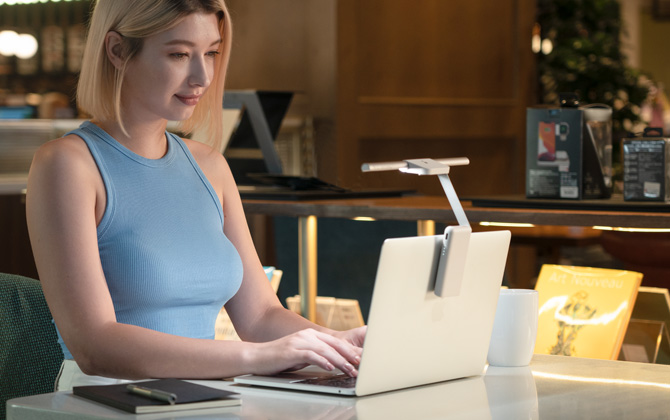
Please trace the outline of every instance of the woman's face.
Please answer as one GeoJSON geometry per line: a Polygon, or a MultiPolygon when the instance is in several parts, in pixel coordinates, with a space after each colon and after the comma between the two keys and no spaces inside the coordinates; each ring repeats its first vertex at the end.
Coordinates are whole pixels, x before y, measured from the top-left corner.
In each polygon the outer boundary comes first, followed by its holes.
{"type": "Polygon", "coordinates": [[[217,16],[213,14],[203,14],[197,13],[188,16],[171,29],[144,39],[141,52],[128,63],[122,89],[122,106],[124,110],[124,118],[163,119],[174,121],[184,120],[190,117],[196,105],[210,84],[215,70],[215,63],[221,41],[217,16]]]}

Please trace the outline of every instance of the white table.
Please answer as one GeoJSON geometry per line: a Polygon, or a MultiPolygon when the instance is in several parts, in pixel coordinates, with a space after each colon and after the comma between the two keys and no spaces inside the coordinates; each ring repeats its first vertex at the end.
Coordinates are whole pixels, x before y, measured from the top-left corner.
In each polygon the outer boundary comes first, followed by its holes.
{"type": "Polygon", "coordinates": [[[285,419],[290,420],[313,419],[437,419],[448,418],[487,419],[657,419],[670,418],[670,366],[596,360],[556,356],[536,355],[528,368],[507,368],[489,367],[484,376],[464,379],[359,398],[331,396],[237,386],[225,381],[196,381],[207,385],[236,391],[241,394],[242,405],[228,408],[159,414],[132,415],[75,397],[69,392],[52,393],[10,400],[7,405],[8,420],[59,419],[256,419],[285,419]]]}

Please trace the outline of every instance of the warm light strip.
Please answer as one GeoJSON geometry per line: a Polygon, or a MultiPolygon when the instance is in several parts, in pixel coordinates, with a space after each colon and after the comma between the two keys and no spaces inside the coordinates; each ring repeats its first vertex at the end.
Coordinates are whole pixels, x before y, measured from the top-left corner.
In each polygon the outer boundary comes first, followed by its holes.
{"type": "Polygon", "coordinates": [[[609,231],[632,232],[655,232],[659,233],[666,232],[670,232],[670,228],[636,228],[620,227],[598,226],[593,226],[593,229],[600,230],[609,231]]]}
{"type": "Polygon", "coordinates": [[[662,383],[641,381],[631,380],[617,379],[597,378],[583,377],[568,375],[556,374],[540,372],[533,372],[533,376],[550,379],[564,380],[571,381],[588,383],[611,384],[625,385],[646,386],[656,387],[664,389],[670,389],[670,384],[666,383],[662,383]]]}
{"type": "Polygon", "coordinates": [[[359,221],[376,221],[376,219],[371,217],[355,217],[350,220],[359,221]]]}
{"type": "Polygon", "coordinates": [[[493,222],[481,222],[479,223],[481,226],[485,226],[506,227],[535,227],[535,225],[534,224],[526,223],[513,223],[493,222]]]}

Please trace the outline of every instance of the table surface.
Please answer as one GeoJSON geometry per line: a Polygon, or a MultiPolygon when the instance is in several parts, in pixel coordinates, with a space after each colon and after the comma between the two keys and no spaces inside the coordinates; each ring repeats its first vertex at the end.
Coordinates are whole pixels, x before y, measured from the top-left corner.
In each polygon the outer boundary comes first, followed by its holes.
{"type": "MultiPolygon", "coordinates": [[[[456,220],[446,197],[436,196],[406,196],[387,198],[359,198],[353,199],[300,201],[243,199],[245,212],[252,214],[260,214],[284,216],[310,216],[338,218],[369,217],[388,220],[432,220],[440,222],[452,223],[456,220]]],[[[576,226],[602,226],[648,228],[670,228],[670,212],[652,212],[626,211],[619,209],[609,211],[580,209],[567,210],[532,208],[486,207],[474,207],[470,201],[463,201],[463,207],[470,223],[489,222],[518,223],[529,223],[537,225],[576,226]]]]}
{"type": "Polygon", "coordinates": [[[239,386],[225,381],[197,381],[198,383],[239,392],[242,399],[241,406],[164,414],[132,415],[73,396],[70,392],[52,393],[9,400],[8,405],[8,420],[58,419],[137,419],[149,420],[170,418],[179,419],[310,419],[415,419],[446,418],[491,419],[555,419],[578,418],[601,419],[653,419],[670,418],[670,366],[576,358],[561,356],[535,355],[530,367],[514,368],[488,367],[486,375],[358,398],[333,396],[239,386]]]}

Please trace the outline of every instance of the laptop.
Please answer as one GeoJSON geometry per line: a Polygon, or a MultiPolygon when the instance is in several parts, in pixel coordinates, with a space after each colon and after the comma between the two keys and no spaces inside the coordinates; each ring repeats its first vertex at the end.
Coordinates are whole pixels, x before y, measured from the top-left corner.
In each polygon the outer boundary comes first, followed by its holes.
{"type": "Polygon", "coordinates": [[[361,396],[479,375],[484,372],[499,292],[502,282],[511,236],[509,231],[473,232],[469,241],[460,292],[457,296],[438,297],[435,293],[435,279],[443,242],[443,235],[387,239],[382,246],[368,319],[368,328],[357,378],[346,378],[343,373],[333,380],[332,373],[312,366],[295,372],[288,372],[273,376],[247,375],[236,377],[234,382],[241,384],[335,394],[361,396]]]}

